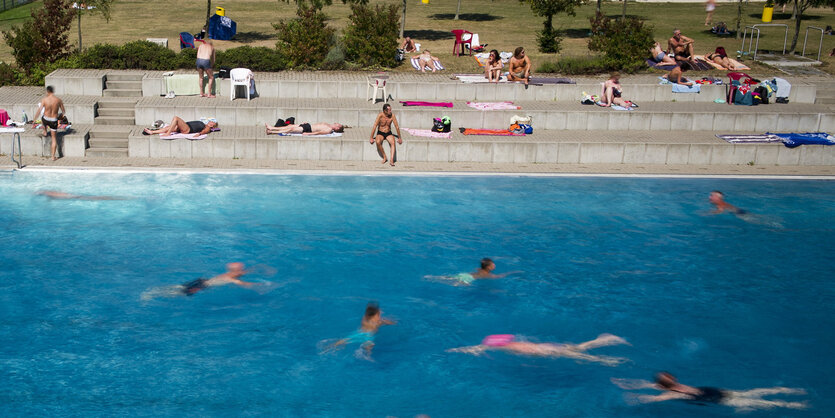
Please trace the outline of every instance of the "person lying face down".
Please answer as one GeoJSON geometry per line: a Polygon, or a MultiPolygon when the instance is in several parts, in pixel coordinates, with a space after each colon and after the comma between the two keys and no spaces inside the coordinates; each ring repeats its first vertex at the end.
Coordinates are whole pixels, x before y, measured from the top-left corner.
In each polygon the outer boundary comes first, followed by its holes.
{"type": "Polygon", "coordinates": [[[283,126],[275,127],[265,124],[266,132],[268,134],[290,134],[313,135],[328,135],[334,133],[340,133],[344,132],[344,125],[337,123],[330,123],[321,122],[312,124],[308,123],[294,124],[290,124],[283,126]]]}

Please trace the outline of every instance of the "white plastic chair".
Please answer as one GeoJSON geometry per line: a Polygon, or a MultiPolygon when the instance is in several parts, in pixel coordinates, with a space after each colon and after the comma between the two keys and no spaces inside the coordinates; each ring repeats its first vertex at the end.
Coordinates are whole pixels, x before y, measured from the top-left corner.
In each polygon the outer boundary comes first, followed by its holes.
{"type": "Polygon", "coordinates": [[[383,93],[384,102],[387,102],[388,95],[386,89],[387,80],[387,76],[379,77],[381,76],[367,76],[367,92],[368,100],[376,103],[377,94],[380,89],[383,93]],[[373,89],[373,95],[369,95],[372,87],[373,89]]]}
{"type": "Polygon", "coordinates": [[[244,86],[246,89],[246,94],[247,100],[250,100],[250,88],[254,74],[248,69],[244,68],[235,68],[230,71],[230,85],[231,83],[230,101],[234,100],[236,96],[236,86],[244,86]]]}

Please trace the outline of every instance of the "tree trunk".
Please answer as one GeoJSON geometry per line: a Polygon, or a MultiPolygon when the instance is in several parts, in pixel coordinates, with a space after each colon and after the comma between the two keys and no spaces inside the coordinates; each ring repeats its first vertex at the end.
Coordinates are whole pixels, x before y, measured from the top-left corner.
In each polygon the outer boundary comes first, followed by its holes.
{"type": "Polygon", "coordinates": [[[628,0],[623,0],[622,13],[622,19],[625,20],[626,15],[627,1],[628,0]]]}
{"type": "Polygon", "coordinates": [[[404,31],[406,19],[406,12],[407,0],[403,0],[403,7],[401,23],[400,31],[399,36],[400,38],[404,38],[404,31]]]}
{"type": "Polygon", "coordinates": [[[796,6],[795,9],[796,16],[795,21],[796,24],[793,39],[790,48],[788,48],[788,53],[793,53],[797,45],[802,19],[803,14],[803,10],[796,6]]]}
{"type": "Polygon", "coordinates": [[[552,27],[552,15],[548,15],[545,17],[544,26],[544,33],[546,33],[550,34],[553,32],[552,27]]]}
{"type": "Polygon", "coordinates": [[[78,34],[79,38],[78,45],[78,51],[81,52],[82,50],[82,41],[81,20],[81,9],[77,9],[78,21],[78,34]]]}
{"type": "Polygon", "coordinates": [[[458,0],[457,5],[456,13],[454,17],[454,20],[458,20],[459,19],[459,15],[460,11],[461,0],[458,0]]]}
{"type": "Polygon", "coordinates": [[[597,4],[596,9],[597,13],[600,13],[601,11],[601,4],[602,0],[597,0],[597,4]]]}
{"type": "Polygon", "coordinates": [[[208,32],[209,20],[212,15],[211,11],[212,7],[211,4],[211,0],[207,0],[207,12],[206,17],[205,26],[207,30],[206,36],[208,39],[208,32]]]}
{"type": "Polygon", "coordinates": [[[736,26],[735,31],[736,35],[736,39],[740,39],[741,35],[740,31],[742,18],[743,2],[743,0],[738,0],[737,3],[737,9],[736,26]]]}

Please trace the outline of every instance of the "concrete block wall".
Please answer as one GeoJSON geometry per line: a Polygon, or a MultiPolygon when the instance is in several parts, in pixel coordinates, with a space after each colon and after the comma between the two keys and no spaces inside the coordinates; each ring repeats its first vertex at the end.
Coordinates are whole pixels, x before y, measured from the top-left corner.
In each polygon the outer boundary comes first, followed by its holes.
{"type": "MultiPolygon", "coordinates": [[[[486,140],[462,141],[412,139],[397,146],[398,162],[435,162],[526,163],[601,164],[645,164],[740,165],[744,164],[765,165],[835,165],[835,146],[805,146],[791,149],[779,144],[724,144],[580,142],[562,142],[494,141],[486,140]]],[[[129,157],[141,158],[233,158],[248,159],[373,161],[379,160],[375,146],[364,141],[338,138],[303,138],[281,137],[234,139],[208,139],[200,141],[177,140],[173,141],[161,140],[157,137],[136,135],[129,138],[129,157]]]]}
{"type": "MultiPolygon", "coordinates": [[[[81,127],[68,134],[59,134],[57,138],[59,154],[68,157],[83,157],[88,144],[89,134],[89,127],[81,127]]],[[[29,129],[20,135],[21,143],[20,149],[23,156],[51,156],[51,137],[42,137],[37,134],[39,130],[29,129]]],[[[0,153],[7,155],[11,155],[12,134],[0,134],[0,153]]]]}
{"type": "Polygon", "coordinates": [[[60,96],[63,95],[76,95],[101,96],[105,86],[105,78],[104,74],[95,75],[73,76],[69,76],[61,75],[60,70],[56,70],[45,77],[45,86],[52,85],[55,89],[55,94],[60,96]]]}

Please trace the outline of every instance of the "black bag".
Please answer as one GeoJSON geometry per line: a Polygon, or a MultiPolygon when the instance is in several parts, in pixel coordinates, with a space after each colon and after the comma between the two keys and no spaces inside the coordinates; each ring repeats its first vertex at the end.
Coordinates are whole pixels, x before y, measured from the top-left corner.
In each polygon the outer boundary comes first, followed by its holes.
{"type": "Polygon", "coordinates": [[[755,92],[759,94],[761,100],[760,104],[767,104],[769,103],[768,96],[768,89],[764,86],[760,86],[755,89],[755,92]]]}
{"type": "Polygon", "coordinates": [[[403,61],[405,58],[405,50],[403,49],[399,49],[399,48],[396,50],[395,59],[398,63],[399,62],[403,61]]]}
{"type": "Polygon", "coordinates": [[[433,123],[432,131],[435,132],[447,133],[451,131],[451,119],[445,115],[443,118],[434,118],[433,123]]]}
{"type": "Polygon", "coordinates": [[[224,79],[228,79],[230,78],[230,74],[231,68],[227,67],[220,67],[218,71],[218,78],[224,79]]]}
{"type": "Polygon", "coordinates": [[[295,118],[294,117],[290,117],[285,120],[279,118],[274,126],[275,127],[281,127],[289,125],[294,124],[295,120],[295,118]]]}

